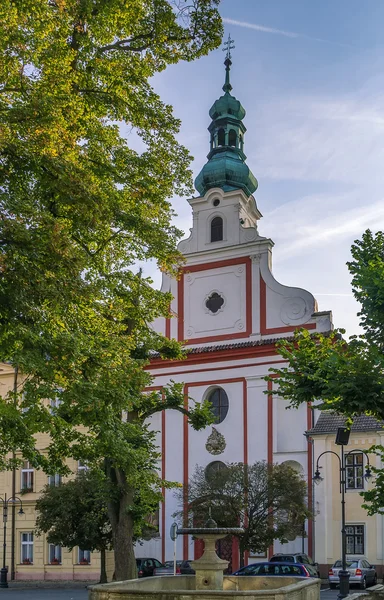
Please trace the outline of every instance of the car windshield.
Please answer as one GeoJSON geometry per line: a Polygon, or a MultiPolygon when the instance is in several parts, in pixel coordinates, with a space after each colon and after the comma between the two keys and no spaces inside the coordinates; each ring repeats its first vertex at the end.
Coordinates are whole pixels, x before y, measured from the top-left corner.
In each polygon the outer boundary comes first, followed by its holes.
{"type": "MultiPolygon", "coordinates": [[[[347,561],[346,564],[347,568],[358,568],[358,562],[356,561],[347,561]]],[[[339,560],[335,562],[334,567],[339,568],[343,567],[342,566],[342,561],[339,560]]]]}

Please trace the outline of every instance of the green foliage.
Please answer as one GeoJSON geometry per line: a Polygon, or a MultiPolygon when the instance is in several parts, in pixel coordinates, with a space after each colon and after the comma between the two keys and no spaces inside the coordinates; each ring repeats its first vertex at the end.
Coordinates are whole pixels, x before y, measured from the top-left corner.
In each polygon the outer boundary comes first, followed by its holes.
{"type": "Polygon", "coordinates": [[[47,533],[47,539],[49,543],[62,546],[71,550],[78,545],[82,550],[99,551],[111,548],[112,542],[112,532],[107,510],[106,495],[107,483],[99,474],[90,471],[80,474],[74,479],[57,486],[46,486],[36,503],[37,514],[35,534],[40,535],[47,533]]]}
{"type": "Polygon", "coordinates": [[[353,337],[347,344],[342,338],[343,330],[333,332],[329,335],[311,334],[306,330],[297,331],[293,343],[283,340],[278,344],[279,352],[287,362],[287,367],[273,370],[277,378],[268,378],[274,381],[274,393],[288,400],[292,406],[298,406],[303,403],[317,402],[321,409],[332,410],[350,418],[363,413],[372,415],[380,420],[384,418],[384,363],[383,359],[384,327],[384,239],[382,231],[375,234],[367,230],[361,240],[357,240],[352,247],[352,261],[347,264],[351,273],[354,297],[361,303],[360,322],[365,335],[353,337]]]}
{"type": "MultiPolygon", "coordinates": [[[[149,324],[159,316],[169,316],[170,295],[158,292],[135,268],[136,261],[154,259],[162,270],[175,274],[182,260],[175,247],[180,232],[171,225],[172,212],[169,197],[192,192],[189,152],[176,141],[180,124],[169,106],[164,104],[148,82],[155,74],[180,60],[194,60],[219,45],[223,28],[217,10],[218,0],[64,0],[5,0],[0,7],[0,174],[0,340],[2,359],[19,368],[18,394],[11,393],[0,401],[0,468],[11,468],[13,451],[48,473],[68,473],[66,457],[79,458],[106,475],[118,493],[107,505],[114,537],[117,578],[133,576],[135,570],[131,542],[140,521],[134,496],[140,493],[145,511],[154,496],[157,502],[163,484],[155,474],[158,456],[153,435],[144,421],[156,411],[168,407],[184,411],[184,397],[179,388],[172,385],[163,392],[145,393],[152,380],[145,367],[153,353],[169,358],[181,358],[179,345],[153,332],[149,324]],[[50,442],[43,451],[34,443],[39,433],[48,434],[50,442]],[[46,403],[60,401],[52,411],[46,403]]],[[[208,408],[198,406],[188,414],[192,425],[203,427],[208,408]]]]}
{"type": "MultiPolygon", "coordinates": [[[[240,535],[240,550],[243,558],[245,550],[256,552],[263,552],[277,539],[284,543],[302,533],[303,522],[309,515],[306,505],[306,485],[304,480],[296,471],[284,464],[269,464],[263,460],[247,466],[242,463],[230,463],[218,470],[206,472],[205,468],[197,467],[189,483],[187,491],[188,512],[187,519],[190,526],[203,526],[207,519],[210,509],[214,520],[222,527],[244,527],[244,533],[240,535]]],[[[184,505],[185,497],[185,489],[176,493],[181,509],[178,515],[185,525],[184,505]]]]}

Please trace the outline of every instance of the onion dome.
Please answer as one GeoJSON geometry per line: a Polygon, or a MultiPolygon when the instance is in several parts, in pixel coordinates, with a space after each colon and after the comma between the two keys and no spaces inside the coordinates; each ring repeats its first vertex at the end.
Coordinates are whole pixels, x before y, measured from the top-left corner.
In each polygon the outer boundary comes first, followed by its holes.
{"type": "Polygon", "coordinates": [[[195,180],[195,187],[202,196],[211,188],[218,187],[226,191],[242,189],[248,197],[258,188],[258,182],[245,162],[246,158],[243,150],[244,144],[244,136],[246,129],[242,121],[245,116],[246,112],[240,102],[230,93],[232,89],[230,82],[230,68],[232,64],[229,50],[227,56],[224,62],[226,69],[225,83],[223,87],[224,95],[215,101],[209,112],[212,121],[208,129],[210,133],[210,151],[207,156],[208,160],[195,180]]]}

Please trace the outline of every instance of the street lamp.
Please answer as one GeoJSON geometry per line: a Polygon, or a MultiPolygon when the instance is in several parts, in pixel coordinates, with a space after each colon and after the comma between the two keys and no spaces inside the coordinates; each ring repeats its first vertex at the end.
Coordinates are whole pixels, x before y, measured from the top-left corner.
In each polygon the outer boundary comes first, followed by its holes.
{"type": "Polygon", "coordinates": [[[345,454],[344,451],[344,446],[348,444],[350,431],[344,428],[338,428],[336,439],[335,443],[341,446],[341,457],[335,452],[330,450],[322,452],[317,459],[316,466],[316,470],[313,479],[314,483],[319,484],[324,480],[319,471],[319,461],[324,454],[332,454],[336,456],[339,462],[339,478],[341,498],[341,519],[342,525],[341,529],[342,539],[342,569],[339,573],[340,587],[340,591],[337,598],[341,600],[349,595],[349,579],[350,575],[346,563],[346,536],[345,513],[346,472],[346,458],[350,455],[359,452],[363,453],[367,459],[367,463],[365,470],[364,478],[368,481],[372,476],[368,454],[363,450],[355,449],[345,454]]]}
{"type": "Polygon", "coordinates": [[[23,515],[24,513],[22,506],[22,502],[20,498],[16,496],[13,496],[7,499],[7,495],[5,493],[4,499],[0,497],[0,500],[3,504],[3,518],[4,530],[3,553],[3,566],[0,571],[0,588],[8,588],[7,576],[8,570],[6,566],[6,529],[8,517],[8,508],[9,504],[15,504],[20,503],[20,508],[18,512],[19,515],[23,515]]]}

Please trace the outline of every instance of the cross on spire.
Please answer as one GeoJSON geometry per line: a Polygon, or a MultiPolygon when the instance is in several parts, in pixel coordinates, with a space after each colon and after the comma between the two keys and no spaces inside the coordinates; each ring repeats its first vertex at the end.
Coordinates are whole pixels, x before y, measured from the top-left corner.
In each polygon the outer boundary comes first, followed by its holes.
{"type": "Polygon", "coordinates": [[[230,37],[230,33],[228,36],[228,39],[225,43],[224,41],[224,46],[223,51],[227,52],[226,53],[226,59],[231,59],[231,50],[235,48],[234,44],[234,40],[230,37]]]}

